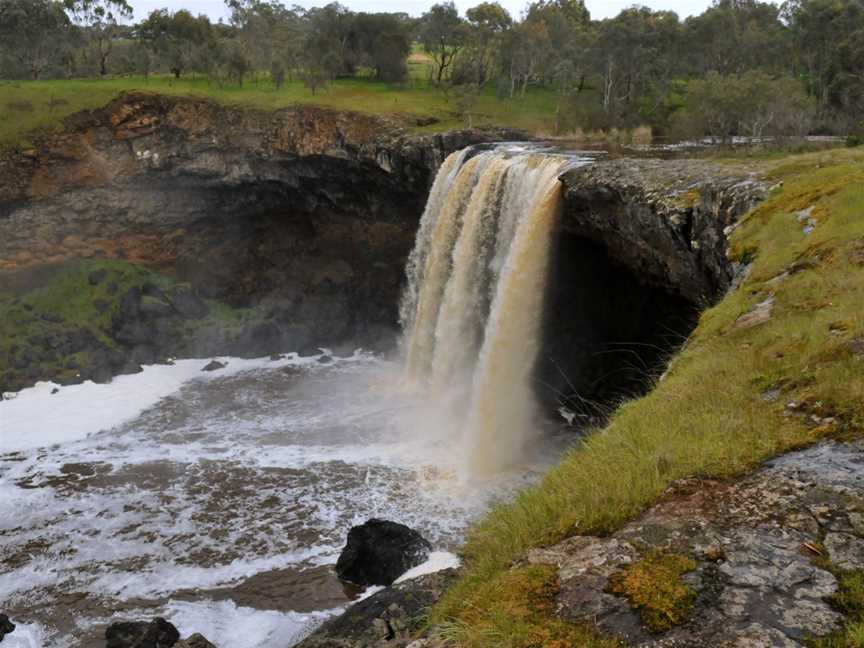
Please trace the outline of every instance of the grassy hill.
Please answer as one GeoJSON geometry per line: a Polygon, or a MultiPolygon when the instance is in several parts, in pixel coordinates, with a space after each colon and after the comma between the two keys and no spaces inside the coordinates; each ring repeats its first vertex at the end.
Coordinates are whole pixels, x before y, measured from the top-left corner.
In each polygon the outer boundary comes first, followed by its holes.
{"type": "MultiPolygon", "coordinates": [[[[466,122],[458,113],[457,98],[453,91],[439,89],[425,81],[426,65],[420,55],[409,62],[410,78],[404,86],[396,87],[364,77],[339,79],[314,95],[298,80],[289,81],[278,91],[268,77],[242,84],[227,84],[221,87],[205,78],[188,76],[178,80],[170,76],[132,77],[37,81],[0,81],[0,145],[26,145],[26,133],[35,129],[57,129],[64,117],[79,111],[103,106],[123,91],[140,90],[178,95],[204,96],[222,103],[272,110],[299,103],[319,105],[374,114],[405,113],[438,120],[435,124],[417,129],[435,131],[464,127],[466,122]]],[[[524,97],[512,100],[498,98],[490,86],[480,95],[472,112],[472,121],[474,126],[491,125],[509,126],[533,132],[552,132],[555,116],[555,98],[553,92],[534,88],[524,97]]]]}

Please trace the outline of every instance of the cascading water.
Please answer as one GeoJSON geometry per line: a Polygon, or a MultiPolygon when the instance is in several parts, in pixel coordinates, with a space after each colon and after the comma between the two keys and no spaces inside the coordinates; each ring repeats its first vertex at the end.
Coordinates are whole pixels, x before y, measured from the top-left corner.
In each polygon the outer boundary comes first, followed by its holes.
{"type": "Polygon", "coordinates": [[[537,353],[550,244],[560,205],[560,174],[574,159],[565,156],[503,148],[478,152],[466,149],[448,156],[436,177],[407,268],[407,284],[400,309],[407,382],[425,389],[447,409],[447,417],[461,428],[466,470],[470,476],[490,475],[517,461],[531,432],[535,407],[529,382],[537,353]]]}

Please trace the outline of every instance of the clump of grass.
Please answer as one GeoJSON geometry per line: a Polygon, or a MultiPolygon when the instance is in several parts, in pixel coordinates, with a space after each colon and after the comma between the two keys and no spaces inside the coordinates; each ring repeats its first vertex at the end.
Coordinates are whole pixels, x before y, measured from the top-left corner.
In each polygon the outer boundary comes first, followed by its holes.
{"type": "Polygon", "coordinates": [[[846,623],[842,629],[826,637],[811,640],[806,643],[811,648],[864,648],[864,570],[842,570],[838,568],[825,558],[820,558],[813,561],[820,567],[834,573],[838,580],[838,591],[828,599],[831,604],[846,617],[846,623]]]}
{"type": "Polygon", "coordinates": [[[682,575],[693,570],[697,567],[696,561],[685,555],[651,552],[639,561],[610,577],[609,588],[610,592],[625,597],[639,612],[645,626],[652,632],[663,632],[684,622],[696,598],[696,591],[681,579],[682,575]]]}
{"type": "MultiPolygon", "coordinates": [[[[689,477],[727,478],[745,472],[770,456],[807,445],[827,435],[861,436],[864,417],[864,373],[856,341],[864,341],[864,263],[855,262],[864,231],[864,152],[841,149],[830,154],[812,154],[782,160],[772,174],[785,183],[733,233],[733,252],[752,249],[753,270],[740,288],[703,314],[693,336],[665,376],[647,396],[621,405],[606,428],[592,433],[537,485],[522,492],[511,502],[496,507],[469,532],[464,549],[465,575],[443,598],[432,612],[433,622],[457,622],[467,617],[462,601],[472,597],[532,547],[555,543],[572,534],[609,533],[656,501],[674,480],[689,477]],[[769,295],[774,297],[773,315],[767,322],[747,329],[734,328],[735,320],[769,295]],[[823,214],[812,234],[805,234],[793,212],[812,206],[823,214]],[[813,260],[811,265],[769,285],[765,282],[784,273],[804,255],[813,260]],[[781,391],[776,399],[764,399],[759,385],[777,385],[781,391]],[[844,323],[841,331],[831,327],[838,320],[844,323]],[[790,410],[788,402],[808,405],[790,410]],[[813,254],[830,247],[831,254],[813,254]]],[[[472,624],[492,622],[472,615],[472,624]]]]}
{"type": "Polygon", "coordinates": [[[582,648],[615,648],[621,645],[616,639],[603,637],[587,627],[552,618],[559,586],[556,569],[548,565],[533,565],[500,573],[476,590],[463,603],[465,614],[459,621],[438,626],[435,631],[443,638],[469,648],[487,648],[492,645],[498,648],[569,648],[575,646],[582,648]]]}

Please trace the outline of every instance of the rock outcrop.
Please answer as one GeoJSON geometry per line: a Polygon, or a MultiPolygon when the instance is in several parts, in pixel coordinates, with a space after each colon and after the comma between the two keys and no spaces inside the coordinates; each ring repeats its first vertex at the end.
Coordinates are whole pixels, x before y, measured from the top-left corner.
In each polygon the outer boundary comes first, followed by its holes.
{"type": "Polygon", "coordinates": [[[299,644],[296,648],[408,648],[421,632],[425,613],[455,579],[456,570],[448,569],[406,581],[385,589],[352,606],[343,614],[328,621],[314,633],[299,644]]]}
{"type": "Polygon", "coordinates": [[[667,160],[636,158],[623,158],[604,161],[572,170],[562,175],[565,197],[564,230],[602,245],[617,264],[627,267],[643,281],[660,287],[703,307],[717,300],[731,284],[735,267],[726,258],[727,244],[724,230],[767,196],[768,187],[755,169],[692,159],[667,160]]]}
{"type": "Polygon", "coordinates": [[[659,376],[667,359],[690,334],[703,308],[719,300],[730,286],[737,267],[727,257],[726,230],[766,195],[768,187],[756,169],[701,160],[664,160],[645,158],[601,160],[563,173],[564,205],[547,292],[544,338],[536,379],[542,399],[589,417],[597,412],[590,404],[614,402],[642,393],[651,376],[659,376]]]}
{"type": "MultiPolygon", "coordinates": [[[[0,280],[13,296],[45,284],[52,268],[63,270],[77,260],[117,259],[172,278],[184,292],[165,296],[116,293],[98,296],[97,313],[115,313],[119,338],[110,330],[72,329],[68,322],[45,333],[55,341],[46,344],[10,342],[16,349],[0,348],[0,365],[9,370],[0,379],[2,390],[16,390],[38,378],[99,379],[175,353],[261,355],[347,340],[366,347],[393,341],[403,269],[431,180],[444,156],[471,143],[519,136],[516,132],[469,130],[427,136],[411,135],[409,118],[382,118],[303,105],[272,112],[222,106],[209,100],[135,93],[121,96],[103,109],[70,116],[62,133],[34,135],[32,150],[0,152],[0,280]],[[191,333],[183,322],[207,316],[204,300],[215,300],[240,314],[191,333]]],[[[111,281],[94,274],[91,284],[95,288],[111,281]]],[[[30,315],[21,311],[14,319],[25,321],[30,315]]]]}
{"type": "Polygon", "coordinates": [[[628,645],[709,648],[756,646],[799,647],[809,638],[825,636],[839,629],[844,618],[827,600],[839,588],[836,576],[824,566],[827,562],[840,569],[864,569],[864,444],[848,445],[830,442],[775,459],[750,476],[731,483],[688,481],[673,485],[664,500],[608,538],[575,536],[555,546],[529,552],[527,562],[556,565],[561,584],[558,600],[558,615],[577,623],[593,622],[605,633],[622,637],[628,645]],[[691,606],[682,611],[681,622],[664,631],[651,632],[641,614],[626,597],[610,593],[610,580],[644,561],[646,556],[683,556],[692,562],[679,583],[692,592],[691,606]]]}
{"type": "Polygon", "coordinates": [[[179,641],[180,636],[175,626],[161,617],[157,617],[149,622],[144,621],[136,622],[114,622],[106,630],[105,636],[106,642],[106,648],[171,648],[179,641]]]}

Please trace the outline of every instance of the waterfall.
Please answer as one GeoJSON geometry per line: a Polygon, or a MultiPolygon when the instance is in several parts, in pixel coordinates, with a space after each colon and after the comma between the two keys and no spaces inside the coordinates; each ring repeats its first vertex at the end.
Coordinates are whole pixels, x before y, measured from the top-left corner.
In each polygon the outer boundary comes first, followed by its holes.
{"type": "Polygon", "coordinates": [[[430,398],[439,400],[442,419],[460,430],[466,471],[473,476],[490,475],[518,461],[537,421],[530,380],[537,354],[550,245],[560,206],[560,174],[572,158],[540,152],[513,151],[504,147],[480,152],[467,149],[450,155],[441,167],[433,185],[406,270],[407,282],[400,307],[406,380],[410,385],[428,391],[430,398]]]}

